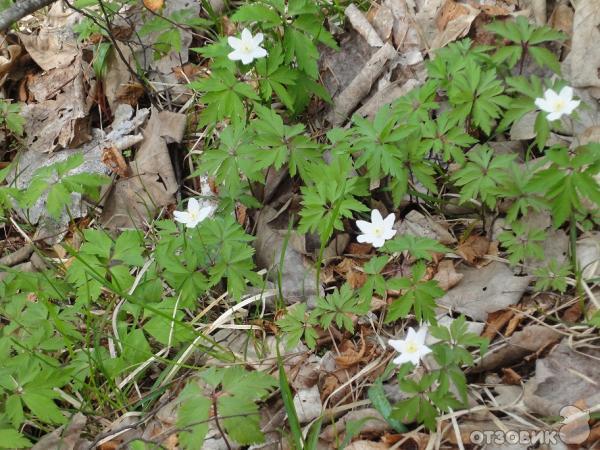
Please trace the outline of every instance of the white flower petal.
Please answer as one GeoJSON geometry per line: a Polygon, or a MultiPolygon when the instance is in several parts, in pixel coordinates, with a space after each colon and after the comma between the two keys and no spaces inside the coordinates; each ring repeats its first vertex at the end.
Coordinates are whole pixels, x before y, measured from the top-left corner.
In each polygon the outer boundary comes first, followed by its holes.
{"type": "Polygon", "coordinates": [[[228,54],[228,58],[233,61],[238,61],[242,59],[243,58],[243,54],[241,51],[241,50],[236,49],[228,54]]]}
{"type": "Polygon", "coordinates": [[[554,121],[560,119],[560,118],[563,114],[562,112],[558,111],[553,111],[555,112],[550,112],[547,116],[547,120],[550,121],[554,121]]]}
{"type": "Polygon", "coordinates": [[[241,47],[242,43],[242,42],[239,38],[231,36],[229,37],[228,38],[228,44],[235,50],[239,49],[241,47]]]}
{"type": "Polygon", "coordinates": [[[426,326],[421,326],[415,335],[415,342],[422,346],[424,345],[428,329],[426,326]]]}
{"type": "Polygon", "coordinates": [[[188,212],[192,214],[193,213],[199,213],[200,209],[200,205],[197,199],[195,198],[190,198],[188,202],[188,212]]]}
{"type": "Polygon", "coordinates": [[[392,228],[394,224],[395,220],[395,214],[393,213],[391,213],[383,220],[384,226],[388,228],[392,228]]]}
{"type": "Polygon", "coordinates": [[[381,214],[377,209],[373,209],[371,213],[371,222],[374,224],[379,224],[383,222],[383,218],[381,214]]]}
{"type": "Polygon", "coordinates": [[[252,54],[255,59],[266,57],[268,53],[267,52],[264,48],[260,47],[257,47],[252,54]]]}
{"type": "Polygon", "coordinates": [[[544,98],[537,98],[535,101],[535,105],[541,110],[545,112],[552,112],[552,108],[548,101],[544,98]]]}
{"type": "Polygon", "coordinates": [[[558,94],[554,91],[552,89],[548,89],[544,92],[544,96],[545,100],[551,103],[555,102],[558,98],[558,94]]]}
{"type": "Polygon", "coordinates": [[[264,36],[263,34],[259,32],[252,38],[255,45],[258,46],[261,44],[264,38],[264,36]]]}
{"type": "Polygon", "coordinates": [[[241,55],[241,62],[245,65],[250,64],[253,60],[254,59],[252,55],[253,54],[244,53],[242,54],[241,55]]]}
{"type": "Polygon", "coordinates": [[[407,362],[412,362],[412,357],[406,353],[401,353],[403,354],[399,354],[396,358],[393,359],[393,363],[397,365],[401,365],[407,362]]]}
{"type": "Polygon", "coordinates": [[[397,231],[398,230],[390,229],[385,229],[383,235],[384,239],[388,240],[393,238],[396,235],[397,231]]]}
{"type": "Polygon", "coordinates": [[[561,99],[567,102],[572,100],[573,96],[573,90],[570,86],[566,86],[561,89],[561,90],[558,95],[561,99]]]}
{"type": "Polygon", "coordinates": [[[378,248],[382,247],[385,243],[385,238],[382,236],[374,236],[372,242],[373,247],[378,248]]]}
{"type": "Polygon", "coordinates": [[[212,206],[206,206],[202,208],[201,208],[198,213],[199,221],[203,221],[204,220],[211,215],[214,209],[212,206]]]}
{"type": "Polygon", "coordinates": [[[565,108],[565,114],[570,114],[578,107],[581,102],[580,100],[570,100],[565,108]]]}
{"type": "Polygon", "coordinates": [[[362,233],[369,234],[372,232],[373,227],[371,223],[363,220],[356,220],[356,225],[362,233]]]}
{"type": "Polygon", "coordinates": [[[357,237],[357,242],[361,243],[365,243],[370,244],[371,242],[371,241],[370,237],[366,234],[362,234],[358,236],[357,237]]]}
{"type": "Polygon", "coordinates": [[[246,28],[244,28],[241,33],[241,40],[244,42],[252,41],[253,38],[251,32],[246,28]]]}
{"type": "Polygon", "coordinates": [[[405,341],[416,341],[416,334],[415,330],[412,327],[407,330],[406,338],[405,336],[405,341]]]}
{"type": "Polygon", "coordinates": [[[188,212],[180,211],[174,211],[173,215],[175,220],[181,223],[186,224],[190,221],[190,216],[188,212]]]}
{"type": "Polygon", "coordinates": [[[405,341],[403,340],[394,340],[390,339],[389,341],[388,339],[388,344],[395,350],[400,353],[403,353],[405,350],[405,341]]]}
{"type": "Polygon", "coordinates": [[[432,350],[428,347],[424,345],[419,349],[419,358],[422,358],[428,354],[432,352],[432,350]]]}
{"type": "Polygon", "coordinates": [[[420,357],[419,352],[414,352],[416,353],[412,353],[408,354],[410,362],[411,362],[416,366],[418,366],[420,362],[420,357]]]}

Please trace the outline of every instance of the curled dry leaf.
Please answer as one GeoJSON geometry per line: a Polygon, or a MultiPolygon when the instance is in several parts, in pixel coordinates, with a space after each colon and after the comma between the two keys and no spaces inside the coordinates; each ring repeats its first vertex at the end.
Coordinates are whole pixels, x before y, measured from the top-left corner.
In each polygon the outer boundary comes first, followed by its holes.
{"type": "Polygon", "coordinates": [[[526,327],[521,331],[514,334],[505,344],[489,350],[474,368],[474,372],[481,372],[489,370],[493,370],[499,367],[507,367],[520,361],[527,356],[546,348],[558,340],[561,335],[553,329],[547,326],[533,324],[526,327]]]}
{"type": "Polygon", "coordinates": [[[449,231],[444,219],[426,216],[416,210],[412,210],[400,221],[393,227],[398,231],[397,235],[409,234],[415,236],[428,238],[436,240],[445,245],[454,244],[456,240],[449,231]]]}
{"type": "Polygon", "coordinates": [[[145,7],[154,12],[156,12],[160,10],[164,5],[164,0],[143,0],[143,3],[145,7]]]}
{"type": "Polygon", "coordinates": [[[358,364],[358,363],[362,362],[365,356],[365,352],[367,347],[366,342],[363,335],[361,333],[361,346],[358,352],[355,345],[352,341],[348,340],[343,343],[341,349],[342,351],[340,355],[335,357],[336,364],[340,367],[344,368],[348,368],[358,364]]]}
{"type": "Polygon", "coordinates": [[[571,49],[562,66],[564,76],[572,87],[600,87],[600,77],[597,76],[600,69],[600,52],[597,51],[597,44],[600,40],[600,10],[597,0],[582,0],[577,2],[573,22],[573,33],[571,49]]]}
{"type": "Polygon", "coordinates": [[[518,303],[530,282],[531,277],[517,277],[504,263],[493,262],[480,269],[465,267],[458,271],[465,276],[458,285],[451,289],[439,300],[438,304],[452,308],[456,311],[480,321],[486,320],[489,313],[503,309],[518,303]]]}
{"type": "Polygon", "coordinates": [[[181,142],[185,131],[186,121],[186,115],[165,111],[152,110],[151,117],[143,132],[144,140],[130,166],[131,176],[117,181],[107,199],[101,220],[105,227],[112,229],[121,228],[142,227],[147,219],[152,217],[157,209],[174,203],[174,195],[178,187],[167,144],[181,142]]]}
{"type": "Polygon", "coordinates": [[[322,407],[320,394],[317,384],[309,388],[299,390],[295,395],[293,399],[294,404],[300,423],[307,423],[321,415],[323,409],[322,407]]]}
{"type": "Polygon", "coordinates": [[[466,4],[462,4],[466,11],[460,7],[459,11],[462,13],[456,15],[448,20],[443,31],[434,38],[431,44],[431,50],[434,50],[443,47],[449,43],[467,35],[473,22],[480,12],[478,9],[466,4]]]}
{"type": "Polygon", "coordinates": [[[336,422],[328,426],[320,433],[320,439],[331,443],[337,439],[341,439],[345,431],[347,422],[354,422],[364,420],[364,422],[361,428],[361,433],[368,433],[379,434],[391,430],[390,426],[376,409],[372,408],[367,408],[354,411],[351,411],[335,421],[336,422]]]}
{"type": "Polygon", "coordinates": [[[120,150],[113,146],[104,149],[102,155],[101,159],[102,163],[106,165],[110,170],[112,172],[122,177],[126,177],[130,175],[129,168],[120,150]]]}
{"type": "Polygon", "coordinates": [[[475,265],[478,260],[487,254],[490,247],[490,242],[485,236],[471,235],[457,247],[456,253],[460,256],[467,262],[470,264],[475,265]]]}
{"type": "Polygon", "coordinates": [[[461,281],[464,276],[462,273],[457,273],[454,264],[452,260],[442,260],[438,265],[437,271],[433,279],[438,282],[439,286],[445,291],[447,291],[457,285],[461,281]]]}
{"type": "Polygon", "coordinates": [[[69,8],[62,2],[57,2],[52,5],[47,15],[44,23],[36,34],[31,34],[17,33],[27,51],[31,57],[43,70],[47,71],[58,68],[63,69],[69,67],[80,53],[73,27],[73,25],[80,19],[80,14],[69,8]]]}
{"type": "Polygon", "coordinates": [[[507,309],[493,312],[489,314],[487,320],[485,329],[482,336],[492,340],[497,337],[506,324],[512,319],[515,314],[514,309],[507,309]]]}
{"type": "Polygon", "coordinates": [[[502,368],[502,379],[506,384],[511,385],[520,385],[522,379],[521,375],[520,375],[511,368],[502,368]]]}
{"type": "Polygon", "coordinates": [[[598,375],[600,371],[600,354],[597,350],[577,349],[573,348],[564,340],[560,345],[556,346],[546,357],[536,361],[535,375],[525,384],[524,403],[531,412],[545,416],[558,416],[561,409],[567,405],[575,405],[578,401],[582,402],[581,406],[591,407],[600,403],[600,390],[598,386],[598,375]]]}

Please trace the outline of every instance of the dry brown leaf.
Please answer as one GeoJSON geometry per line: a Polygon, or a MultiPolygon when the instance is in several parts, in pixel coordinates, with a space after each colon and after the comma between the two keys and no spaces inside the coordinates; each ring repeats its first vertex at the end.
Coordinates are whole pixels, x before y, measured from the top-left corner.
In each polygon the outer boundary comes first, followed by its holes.
{"type": "Polygon", "coordinates": [[[476,261],[486,255],[490,247],[490,242],[485,236],[470,235],[464,242],[460,244],[456,250],[456,253],[464,259],[467,263],[474,265],[476,261]]]}
{"type": "Polygon", "coordinates": [[[366,283],[368,276],[363,272],[355,270],[351,270],[347,275],[346,279],[349,284],[353,289],[357,289],[362,287],[366,283]]]}
{"type": "Polygon", "coordinates": [[[451,20],[453,20],[460,16],[464,15],[469,14],[469,9],[463,4],[458,3],[453,0],[446,0],[439,12],[436,18],[436,25],[439,32],[443,31],[451,20]]]}
{"type": "Polygon", "coordinates": [[[573,349],[566,338],[561,344],[553,348],[547,356],[536,361],[535,375],[525,384],[523,400],[530,412],[548,417],[553,416],[558,416],[561,409],[567,405],[574,405],[580,399],[584,400],[587,407],[600,404],[600,390],[598,386],[598,375],[600,371],[600,352],[596,349],[585,348],[573,349]]]}
{"type": "Polygon", "coordinates": [[[361,434],[378,435],[390,429],[389,425],[377,410],[373,408],[366,408],[349,412],[331,424],[324,428],[320,435],[320,439],[329,442],[335,441],[343,436],[348,422],[353,422],[363,420],[363,424],[361,428],[361,434]]]}
{"type": "Polygon", "coordinates": [[[600,40],[600,9],[598,6],[598,0],[582,0],[577,2],[573,22],[573,32],[571,50],[562,65],[563,72],[563,76],[570,82],[570,86],[577,87],[600,87],[600,78],[598,75],[600,68],[600,52],[597,51],[597,44],[600,40]]]}
{"type": "Polygon", "coordinates": [[[343,349],[340,355],[335,357],[335,360],[338,366],[344,368],[348,368],[353,366],[363,361],[366,349],[366,342],[363,335],[361,333],[361,348],[357,351],[354,343],[349,340],[344,342],[350,344],[343,349]]]}
{"type": "Polygon", "coordinates": [[[489,313],[507,308],[519,302],[523,294],[531,281],[531,277],[517,277],[505,264],[495,261],[480,269],[465,267],[459,270],[465,276],[458,285],[451,289],[439,300],[439,304],[453,308],[457,311],[479,321],[485,321],[489,313]]]}
{"type": "Polygon", "coordinates": [[[456,272],[454,264],[452,260],[444,260],[439,263],[435,276],[432,278],[437,281],[440,287],[445,291],[447,291],[456,285],[461,281],[464,276],[463,274],[456,272]]]}
{"type": "Polygon", "coordinates": [[[398,449],[403,450],[425,450],[431,438],[429,434],[417,432],[412,432],[409,434],[391,434],[385,433],[382,438],[382,442],[390,446],[391,446],[403,440],[403,442],[398,449]]]}
{"type": "Polygon", "coordinates": [[[573,33],[573,26],[574,12],[572,8],[566,3],[558,3],[555,7],[548,21],[548,25],[557,30],[561,31],[570,37],[573,33]]]}
{"type": "Polygon", "coordinates": [[[364,244],[352,242],[347,246],[346,252],[351,255],[366,255],[370,253],[373,247],[369,244],[364,244]]]}
{"type": "Polygon", "coordinates": [[[385,443],[371,441],[363,440],[358,440],[360,441],[355,441],[349,444],[345,449],[348,450],[385,450],[389,448],[385,443]]]}
{"type": "MultiPolygon", "coordinates": [[[[511,336],[515,331],[526,316],[524,314],[520,313],[515,313],[515,314],[509,321],[504,334],[507,337],[511,336]]],[[[517,307],[517,309],[523,309],[518,307],[517,307]]],[[[530,312],[532,311],[527,311],[530,312]]]]}
{"type": "Polygon", "coordinates": [[[120,150],[119,150],[113,146],[104,149],[102,155],[101,159],[102,163],[106,165],[112,172],[117,174],[122,177],[128,177],[130,174],[129,168],[120,150]]]}
{"type": "Polygon", "coordinates": [[[499,367],[507,367],[514,363],[519,362],[528,355],[538,352],[540,349],[544,349],[559,339],[561,335],[553,329],[546,326],[533,324],[526,327],[521,331],[514,334],[504,345],[488,351],[478,365],[473,368],[474,372],[481,372],[495,369],[499,367]]]}
{"type": "Polygon", "coordinates": [[[86,81],[91,77],[91,67],[79,57],[67,68],[53,69],[30,78],[27,87],[37,101],[23,105],[22,114],[25,119],[24,129],[28,149],[38,152],[51,152],[59,149],[76,147],[90,141],[92,137],[90,131],[90,123],[88,114],[92,104],[87,102],[88,92],[86,81]]]}
{"type": "Polygon", "coordinates": [[[76,57],[80,55],[80,50],[77,44],[77,40],[73,30],[73,25],[80,19],[80,15],[63,4],[63,2],[56,2],[50,9],[46,16],[44,24],[40,27],[37,34],[31,34],[17,33],[27,51],[31,57],[40,67],[46,71],[58,68],[66,68],[72,65],[76,57]]]}
{"type": "Polygon", "coordinates": [[[511,368],[502,368],[502,379],[506,384],[513,385],[520,385],[522,378],[520,375],[511,368]]]}
{"type": "Polygon", "coordinates": [[[167,144],[181,141],[185,132],[186,122],[186,115],[165,111],[152,110],[150,119],[144,130],[144,140],[130,166],[132,176],[119,180],[114,186],[107,199],[101,220],[104,226],[111,229],[135,227],[139,228],[144,226],[145,221],[151,217],[157,209],[174,203],[174,195],[178,188],[167,144]]]}
{"type": "Polygon", "coordinates": [[[578,301],[568,308],[565,311],[562,316],[562,320],[568,323],[577,323],[581,317],[583,312],[582,310],[581,303],[578,301]]]}
{"type": "Polygon", "coordinates": [[[469,10],[466,14],[457,15],[452,19],[448,21],[443,31],[437,35],[436,35],[431,44],[430,50],[435,50],[442,47],[455,40],[465,36],[469,31],[472,23],[479,14],[479,10],[469,5],[463,5],[469,10]]]}
{"type": "Polygon", "coordinates": [[[515,312],[511,309],[507,309],[493,312],[489,314],[487,320],[485,329],[482,336],[492,340],[498,335],[501,330],[510,320],[514,316],[515,312]]]}
{"type": "Polygon", "coordinates": [[[30,450],[53,450],[57,449],[66,450],[73,450],[83,445],[81,435],[88,419],[81,413],[76,413],[71,419],[68,425],[59,427],[52,432],[42,437],[30,450]]]}
{"type": "Polygon", "coordinates": [[[164,0],[143,0],[143,3],[145,7],[154,12],[156,12],[160,10],[164,5],[164,0]]]}

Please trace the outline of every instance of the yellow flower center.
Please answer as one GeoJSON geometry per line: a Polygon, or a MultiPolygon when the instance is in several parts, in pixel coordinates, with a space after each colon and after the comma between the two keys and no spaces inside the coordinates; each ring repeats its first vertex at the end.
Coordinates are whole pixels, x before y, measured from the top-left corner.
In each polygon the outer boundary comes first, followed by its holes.
{"type": "Polygon", "coordinates": [[[198,217],[198,213],[194,211],[189,213],[190,217],[190,219],[196,221],[198,217]]]}
{"type": "Polygon", "coordinates": [[[560,99],[555,100],[553,106],[555,111],[559,111],[563,110],[566,105],[566,102],[563,100],[559,98],[560,99]]]}
{"type": "Polygon", "coordinates": [[[242,51],[245,53],[250,53],[253,51],[252,44],[247,42],[242,44],[242,51]]]}
{"type": "Polygon", "coordinates": [[[383,235],[383,229],[380,227],[374,227],[372,231],[375,236],[378,237],[382,237],[383,235]]]}
{"type": "Polygon", "coordinates": [[[405,349],[407,353],[415,353],[418,351],[419,347],[419,346],[416,342],[412,341],[408,341],[406,344],[405,349]]]}

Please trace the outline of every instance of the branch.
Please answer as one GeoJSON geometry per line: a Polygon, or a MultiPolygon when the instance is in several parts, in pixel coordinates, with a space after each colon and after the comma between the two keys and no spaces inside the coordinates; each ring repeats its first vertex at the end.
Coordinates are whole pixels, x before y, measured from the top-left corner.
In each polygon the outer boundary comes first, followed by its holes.
{"type": "Polygon", "coordinates": [[[56,0],[17,0],[17,2],[0,14],[0,31],[4,31],[10,27],[14,23],[26,16],[54,2],[56,0]]]}

